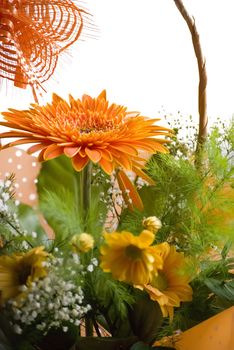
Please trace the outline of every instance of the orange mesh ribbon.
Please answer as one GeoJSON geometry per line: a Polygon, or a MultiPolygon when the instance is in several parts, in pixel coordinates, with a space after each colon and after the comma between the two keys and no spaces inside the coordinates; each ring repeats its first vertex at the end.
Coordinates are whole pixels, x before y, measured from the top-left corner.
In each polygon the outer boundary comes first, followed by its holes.
{"type": "Polygon", "coordinates": [[[78,7],[70,0],[1,0],[0,5],[0,77],[13,81],[15,86],[24,88],[28,85],[35,86],[39,85],[48,79],[54,72],[59,54],[74,42],[79,39],[83,26],[84,16],[88,13],[78,7]]]}

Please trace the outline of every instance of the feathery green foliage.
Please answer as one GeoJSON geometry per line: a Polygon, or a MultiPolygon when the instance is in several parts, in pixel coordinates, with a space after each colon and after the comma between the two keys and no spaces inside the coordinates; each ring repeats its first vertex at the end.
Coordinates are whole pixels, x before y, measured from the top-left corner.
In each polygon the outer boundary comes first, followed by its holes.
{"type": "Polygon", "coordinates": [[[228,239],[234,240],[233,234],[234,224],[233,212],[234,204],[233,173],[234,173],[233,162],[234,153],[233,144],[234,125],[232,125],[221,133],[216,126],[212,131],[205,148],[206,160],[203,173],[197,169],[193,163],[192,150],[185,146],[187,153],[175,154],[175,147],[178,147],[178,140],[174,142],[173,154],[156,154],[150,160],[147,167],[148,173],[154,180],[156,184],[155,186],[144,186],[139,192],[144,204],[144,211],[141,213],[124,210],[120,218],[119,229],[126,229],[131,230],[137,235],[142,229],[142,218],[155,215],[161,219],[162,223],[162,227],[157,234],[156,240],[161,241],[166,240],[176,245],[177,247],[191,255],[201,256],[211,247],[218,244],[222,244],[224,239],[228,239]]]}

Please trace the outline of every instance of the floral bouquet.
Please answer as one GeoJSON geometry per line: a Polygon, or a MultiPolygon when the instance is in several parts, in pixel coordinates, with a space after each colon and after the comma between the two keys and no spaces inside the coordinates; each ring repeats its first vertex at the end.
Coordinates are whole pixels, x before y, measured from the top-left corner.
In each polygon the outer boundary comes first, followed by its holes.
{"type": "Polygon", "coordinates": [[[206,163],[203,171],[195,166],[193,143],[196,139],[196,132],[187,141],[181,141],[179,136],[180,127],[174,123],[170,129],[157,124],[158,120],[147,118],[136,112],[130,112],[123,106],[108,102],[104,90],[96,99],[85,94],[80,100],[69,96],[69,102],[54,94],[52,103],[42,106],[33,103],[29,110],[22,111],[11,109],[3,114],[5,121],[0,124],[12,129],[0,135],[1,139],[14,138],[13,142],[3,144],[2,149],[29,143],[28,154],[37,154],[42,167],[37,180],[39,203],[37,209],[22,204],[16,205],[14,198],[14,175],[10,176],[0,182],[0,342],[0,349],[29,350],[69,350],[122,349],[141,350],[167,348],[161,338],[187,329],[233,304],[234,300],[233,260],[231,250],[231,232],[233,228],[233,125],[222,134],[219,127],[214,128],[204,150],[206,163]],[[49,225],[41,224],[38,214],[42,214],[49,225]],[[53,231],[48,234],[48,225],[53,231]]]}

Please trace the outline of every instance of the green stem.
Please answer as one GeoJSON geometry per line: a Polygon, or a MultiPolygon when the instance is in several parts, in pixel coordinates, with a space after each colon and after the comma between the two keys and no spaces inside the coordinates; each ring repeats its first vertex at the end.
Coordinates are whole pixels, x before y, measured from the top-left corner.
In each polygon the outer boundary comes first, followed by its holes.
{"type": "MultiPolygon", "coordinates": [[[[22,235],[24,234],[20,232],[10,221],[6,220],[6,223],[12,228],[20,235],[18,236],[25,237],[22,235]]],[[[25,242],[32,248],[34,248],[34,247],[28,240],[24,238],[25,242]]]]}
{"type": "Polygon", "coordinates": [[[87,316],[85,318],[85,335],[88,336],[93,336],[93,324],[91,319],[87,316]]]}
{"type": "Polygon", "coordinates": [[[90,161],[86,167],[85,167],[83,175],[83,214],[84,226],[84,230],[86,231],[88,227],[88,221],[90,209],[91,201],[91,180],[92,168],[92,164],[90,161]]]}
{"type": "Polygon", "coordinates": [[[75,171],[74,172],[74,190],[75,204],[74,202],[76,214],[80,219],[79,221],[81,221],[82,216],[81,213],[82,208],[81,203],[82,203],[81,190],[81,179],[82,173],[75,171]]]}
{"type": "Polygon", "coordinates": [[[90,161],[89,163],[82,172],[75,172],[74,182],[75,198],[75,204],[77,215],[79,216],[81,224],[82,229],[85,233],[88,227],[88,221],[90,208],[91,198],[91,183],[92,165],[90,161]]]}

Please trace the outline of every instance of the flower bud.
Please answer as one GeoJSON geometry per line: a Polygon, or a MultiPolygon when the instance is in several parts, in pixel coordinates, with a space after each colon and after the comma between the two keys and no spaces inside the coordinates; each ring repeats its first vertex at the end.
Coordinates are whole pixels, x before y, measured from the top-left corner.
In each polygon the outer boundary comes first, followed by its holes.
{"type": "Polygon", "coordinates": [[[85,253],[92,249],[94,245],[94,240],[92,236],[90,234],[86,233],[82,233],[80,234],[76,234],[72,237],[71,242],[72,247],[73,251],[77,253],[79,252],[83,252],[85,253]]]}
{"type": "Polygon", "coordinates": [[[159,219],[155,216],[151,216],[146,218],[145,218],[142,223],[143,227],[148,230],[154,233],[155,233],[162,227],[162,223],[161,223],[160,219],[159,219]]]}

